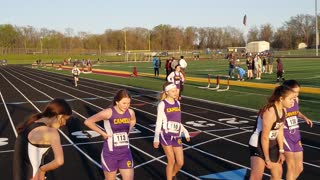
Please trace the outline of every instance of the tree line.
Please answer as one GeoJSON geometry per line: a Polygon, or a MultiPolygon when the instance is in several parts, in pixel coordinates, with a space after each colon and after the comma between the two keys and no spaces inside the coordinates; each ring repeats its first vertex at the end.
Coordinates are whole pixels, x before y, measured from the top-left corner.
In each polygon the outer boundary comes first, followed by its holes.
{"type": "Polygon", "coordinates": [[[120,30],[107,29],[103,34],[94,34],[83,32],[77,32],[76,34],[72,28],[66,28],[64,33],[54,30],[50,30],[46,28],[37,29],[31,26],[21,27],[8,24],[4,24],[0,25],[0,46],[3,52],[10,48],[30,49],[53,49],[76,50],[94,49],[98,52],[133,50],[145,50],[150,49],[154,51],[177,50],[200,50],[208,48],[213,49],[223,49],[227,47],[243,47],[248,42],[260,40],[264,40],[270,42],[272,48],[279,49],[295,49],[299,43],[304,42],[310,47],[315,47],[316,39],[315,16],[304,14],[300,14],[289,18],[289,20],[284,22],[282,26],[276,29],[269,23],[264,24],[259,27],[254,26],[249,28],[247,36],[238,28],[229,26],[227,27],[176,27],[165,24],[161,24],[150,30],[145,28],[138,27],[130,28],[124,28],[120,30]]]}

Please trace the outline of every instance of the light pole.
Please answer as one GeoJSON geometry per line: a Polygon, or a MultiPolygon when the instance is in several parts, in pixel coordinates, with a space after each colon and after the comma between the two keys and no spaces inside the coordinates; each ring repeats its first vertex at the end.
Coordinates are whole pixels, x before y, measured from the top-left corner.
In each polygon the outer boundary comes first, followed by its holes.
{"type": "Polygon", "coordinates": [[[40,51],[42,55],[43,50],[43,48],[42,50],[43,45],[42,41],[43,37],[40,37],[40,51]]]}
{"type": "Polygon", "coordinates": [[[315,0],[315,11],[316,25],[316,56],[318,56],[318,51],[319,39],[318,28],[318,24],[317,9],[317,0],[315,0]]]}

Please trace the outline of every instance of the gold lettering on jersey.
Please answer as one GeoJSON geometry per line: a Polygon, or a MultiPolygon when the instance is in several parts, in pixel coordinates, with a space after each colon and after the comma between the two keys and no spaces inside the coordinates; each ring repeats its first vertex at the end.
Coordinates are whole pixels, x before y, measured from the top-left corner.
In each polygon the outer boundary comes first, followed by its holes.
{"type": "Polygon", "coordinates": [[[299,111],[291,111],[293,112],[288,112],[286,115],[287,117],[294,116],[298,115],[299,111]]]}
{"type": "Polygon", "coordinates": [[[114,119],[114,124],[128,124],[130,120],[129,118],[121,118],[117,119],[114,119]]]}
{"type": "Polygon", "coordinates": [[[169,112],[167,113],[172,112],[180,112],[180,108],[178,107],[174,107],[172,108],[166,108],[166,112],[169,112]]]}

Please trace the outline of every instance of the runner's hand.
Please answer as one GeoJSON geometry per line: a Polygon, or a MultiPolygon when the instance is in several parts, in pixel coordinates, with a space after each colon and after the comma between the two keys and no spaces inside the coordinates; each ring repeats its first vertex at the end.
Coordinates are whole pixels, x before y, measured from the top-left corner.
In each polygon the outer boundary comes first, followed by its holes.
{"type": "Polygon", "coordinates": [[[105,140],[109,138],[110,137],[112,137],[112,135],[109,135],[105,133],[106,134],[101,135],[103,136],[103,140],[104,138],[105,140]]]}
{"type": "Polygon", "coordinates": [[[190,142],[190,137],[185,139],[187,140],[185,141],[190,142]]]}
{"type": "Polygon", "coordinates": [[[159,148],[159,142],[154,142],[153,144],[154,148],[159,148]]]}
{"type": "Polygon", "coordinates": [[[278,163],[283,164],[284,163],[285,159],[284,153],[280,153],[278,163]]]}
{"type": "Polygon", "coordinates": [[[265,164],[268,169],[271,169],[272,167],[272,165],[271,160],[267,160],[266,159],[265,164]]]}
{"type": "Polygon", "coordinates": [[[313,122],[308,118],[306,118],[305,121],[310,127],[313,127],[313,122]]]}

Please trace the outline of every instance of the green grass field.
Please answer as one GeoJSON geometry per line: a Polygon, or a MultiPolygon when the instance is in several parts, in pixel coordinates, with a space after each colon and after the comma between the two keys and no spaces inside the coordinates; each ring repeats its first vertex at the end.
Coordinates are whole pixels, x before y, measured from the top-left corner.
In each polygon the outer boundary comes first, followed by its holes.
{"type": "MultiPolygon", "coordinates": [[[[271,95],[272,90],[268,89],[261,89],[236,86],[231,86],[229,91],[223,92],[210,91],[197,88],[200,86],[206,86],[206,83],[190,82],[186,82],[183,95],[229,104],[256,109],[259,109],[266,101],[267,97],[271,95]]],[[[285,70],[284,78],[289,79],[295,79],[299,81],[302,86],[316,87],[320,88],[320,74],[318,69],[320,66],[320,59],[311,59],[291,58],[289,59],[283,59],[285,70]]],[[[143,88],[161,91],[161,87],[164,82],[164,78],[145,77],[131,78],[124,78],[111,76],[91,74],[81,74],[80,79],[84,77],[109,82],[128,85],[143,88]]],[[[188,61],[187,74],[188,77],[207,77],[207,73],[214,74],[223,74],[227,75],[228,71],[228,62],[222,59],[219,60],[188,61]]],[[[300,107],[302,112],[314,120],[320,121],[319,113],[320,103],[320,98],[319,94],[300,93],[300,107]]],[[[136,66],[138,70],[138,74],[142,72],[149,73],[153,73],[152,62],[137,63],[132,62],[130,63],[111,63],[95,66],[93,68],[112,70],[119,70],[132,72],[133,66],[136,66]]],[[[262,74],[262,80],[249,80],[253,82],[270,83],[275,83],[276,77],[275,73],[271,74],[262,74]]],[[[59,71],[52,69],[42,69],[44,70],[71,75],[69,71],[59,71]]],[[[160,74],[165,74],[164,68],[161,69],[160,74]]],[[[162,67],[165,65],[165,61],[162,62],[162,67]]],[[[246,66],[241,63],[242,68],[246,66]]]]}

